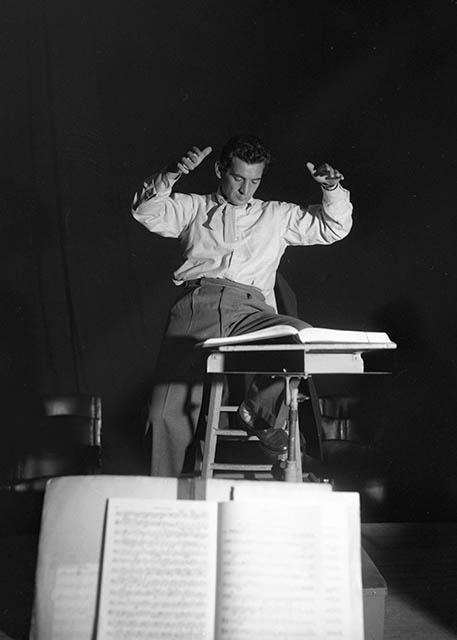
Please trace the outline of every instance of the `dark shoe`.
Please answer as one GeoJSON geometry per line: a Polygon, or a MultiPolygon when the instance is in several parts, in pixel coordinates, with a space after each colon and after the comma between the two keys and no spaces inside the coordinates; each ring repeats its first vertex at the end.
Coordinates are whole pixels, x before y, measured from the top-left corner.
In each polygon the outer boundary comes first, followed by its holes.
{"type": "Polygon", "coordinates": [[[239,412],[236,413],[236,421],[239,428],[244,430],[250,435],[256,436],[263,447],[270,452],[277,454],[282,454],[288,451],[288,435],[283,429],[268,427],[264,429],[262,428],[257,428],[251,425],[243,419],[239,412]]]}

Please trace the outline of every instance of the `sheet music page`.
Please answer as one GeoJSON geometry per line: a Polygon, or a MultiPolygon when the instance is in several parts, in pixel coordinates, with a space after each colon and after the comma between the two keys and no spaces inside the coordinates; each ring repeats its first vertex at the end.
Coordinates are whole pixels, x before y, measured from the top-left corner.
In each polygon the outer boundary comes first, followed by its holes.
{"type": "Polygon", "coordinates": [[[303,343],[322,342],[360,343],[389,343],[391,338],[384,332],[375,332],[356,330],[348,330],[332,329],[316,327],[306,327],[298,332],[299,338],[303,343]]]}
{"type": "Polygon", "coordinates": [[[66,565],[57,568],[54,587],[51,596],[53,604],[52,629],[51,636],[52,640],[79,640],[91,638],[93,631],[99,570],[99,563],[84,563],[86,564],[66,565]]]}
{"type": "Polygon", "coordinates": [[[316,640],[363,640],[363,622],[360,547],[360,524],[357,494],[337,494],[322,492],[318,500],[313,500],[310,504],[253,502],[231,502],[220,505],[216,634],[217,640],[300,640],[308,638],[316,640]]]}
{"type": "Polygon", "coordinates": [[[217,504],[197,501],[158,501],[143,499],[109,499],[108,508],[98,619],[97,639],[159,640],[177,638],[181,640],[213,637],[214,631],[217,540],[217,504]]]}

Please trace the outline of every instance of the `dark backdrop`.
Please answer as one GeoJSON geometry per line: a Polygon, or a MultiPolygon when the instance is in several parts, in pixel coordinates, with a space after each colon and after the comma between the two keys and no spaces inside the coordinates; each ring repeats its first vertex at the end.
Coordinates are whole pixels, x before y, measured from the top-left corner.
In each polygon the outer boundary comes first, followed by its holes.
{"type": "MultiPolygon", "coordinates": [[[[179,256],[176,242],[152,236],[129,217],[131,195],[142,178],[191,145],[214,145],[216,154],[227,137],[242,130],[256,133],[271,143],[275,161],[260,190],[260,197],[313,202],[320,194],[304,168],[306,160],[330,162],[343,171],[355,205],[354,232],[338,246],[288,249],[281,268],[297,294],[302,317],[316,325],[387,331],[400,348],[383,363],[393,372],[389,379],[372,383],[365,396],[366,428],[374,429],[382,451],[381,472],[389,479],[391,499],[410,507],[411,518],[454,518],[457,487],[455,419],[456,347],[455,174],[455,33],[457,6],[453,0],[430,3],[364,1],[322,2],[255,0],[212,1],[90,0],[4,0],[1,4],[2,134],[1,235],[3,264],[0,276],[2,306],[1,319],[2,449],[7,459],[14,444],[25,439],[37,413],[40,393],[78,392],[101,394],[104,408],[104,469],[114,473],[136,473],[141,467],[142,413],[169,305],[175,294],[169,276],[179,256]]],[[[211,160],[181,183],[182,189],[204,191],[214,186],[211,160]]]]}

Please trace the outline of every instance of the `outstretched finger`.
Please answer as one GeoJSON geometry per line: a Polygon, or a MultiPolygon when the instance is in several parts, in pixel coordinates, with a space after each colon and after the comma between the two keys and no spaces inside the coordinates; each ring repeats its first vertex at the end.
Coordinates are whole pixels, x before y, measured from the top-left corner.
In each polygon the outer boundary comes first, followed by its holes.
{"type": "Polygon", "coordinates": [[[314,175],[315,167],[315,165],[311,162],[307,162],[306,165],[307,168],[311,174],[312,175],[314,175]]]}
{"type": "Polygon", "coordinates": [[[212,150],[212,147],[207,147],[202,151],[197,146],[193,146],[191,150],[187,154],[189,158],[191,158],[194,163],[194,168],[199,165],[212,150]]]}
{"type": "Polygon", "coordinates": [[[201,152],[202,156],[202,160],[206,157],[212,152],[212,147],[210,146],[206,146],[201,152]]]}

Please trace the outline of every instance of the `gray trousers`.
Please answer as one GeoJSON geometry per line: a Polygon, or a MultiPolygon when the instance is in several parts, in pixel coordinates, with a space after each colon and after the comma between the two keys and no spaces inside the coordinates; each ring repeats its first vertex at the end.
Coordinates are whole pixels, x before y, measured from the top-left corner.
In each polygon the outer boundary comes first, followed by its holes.
{"type": "MultiPolygon", "coordinates": [[[[196,343],[212,337],[234,336],[280,324],[289,324],[299,329],[309,326],[306,322],[290,316],[277,314],[273,308],[266,304],[264,297],[258,289],[223,279],[203,278],[184,285],[183,294],[171,309],[167,327],[158,360],[153,390],[150,403],[148,426],[152,431],[151,475],[178,477],[181,473],[187,448],[194,438],[202,400],[203,382],[207,353],[194,349],[196,343]]],[[[255,379],[248,396],[248,402],[267,423],[274,423],[274,410],[284,382],[278,380],[267,383],[255,379]]]]}

